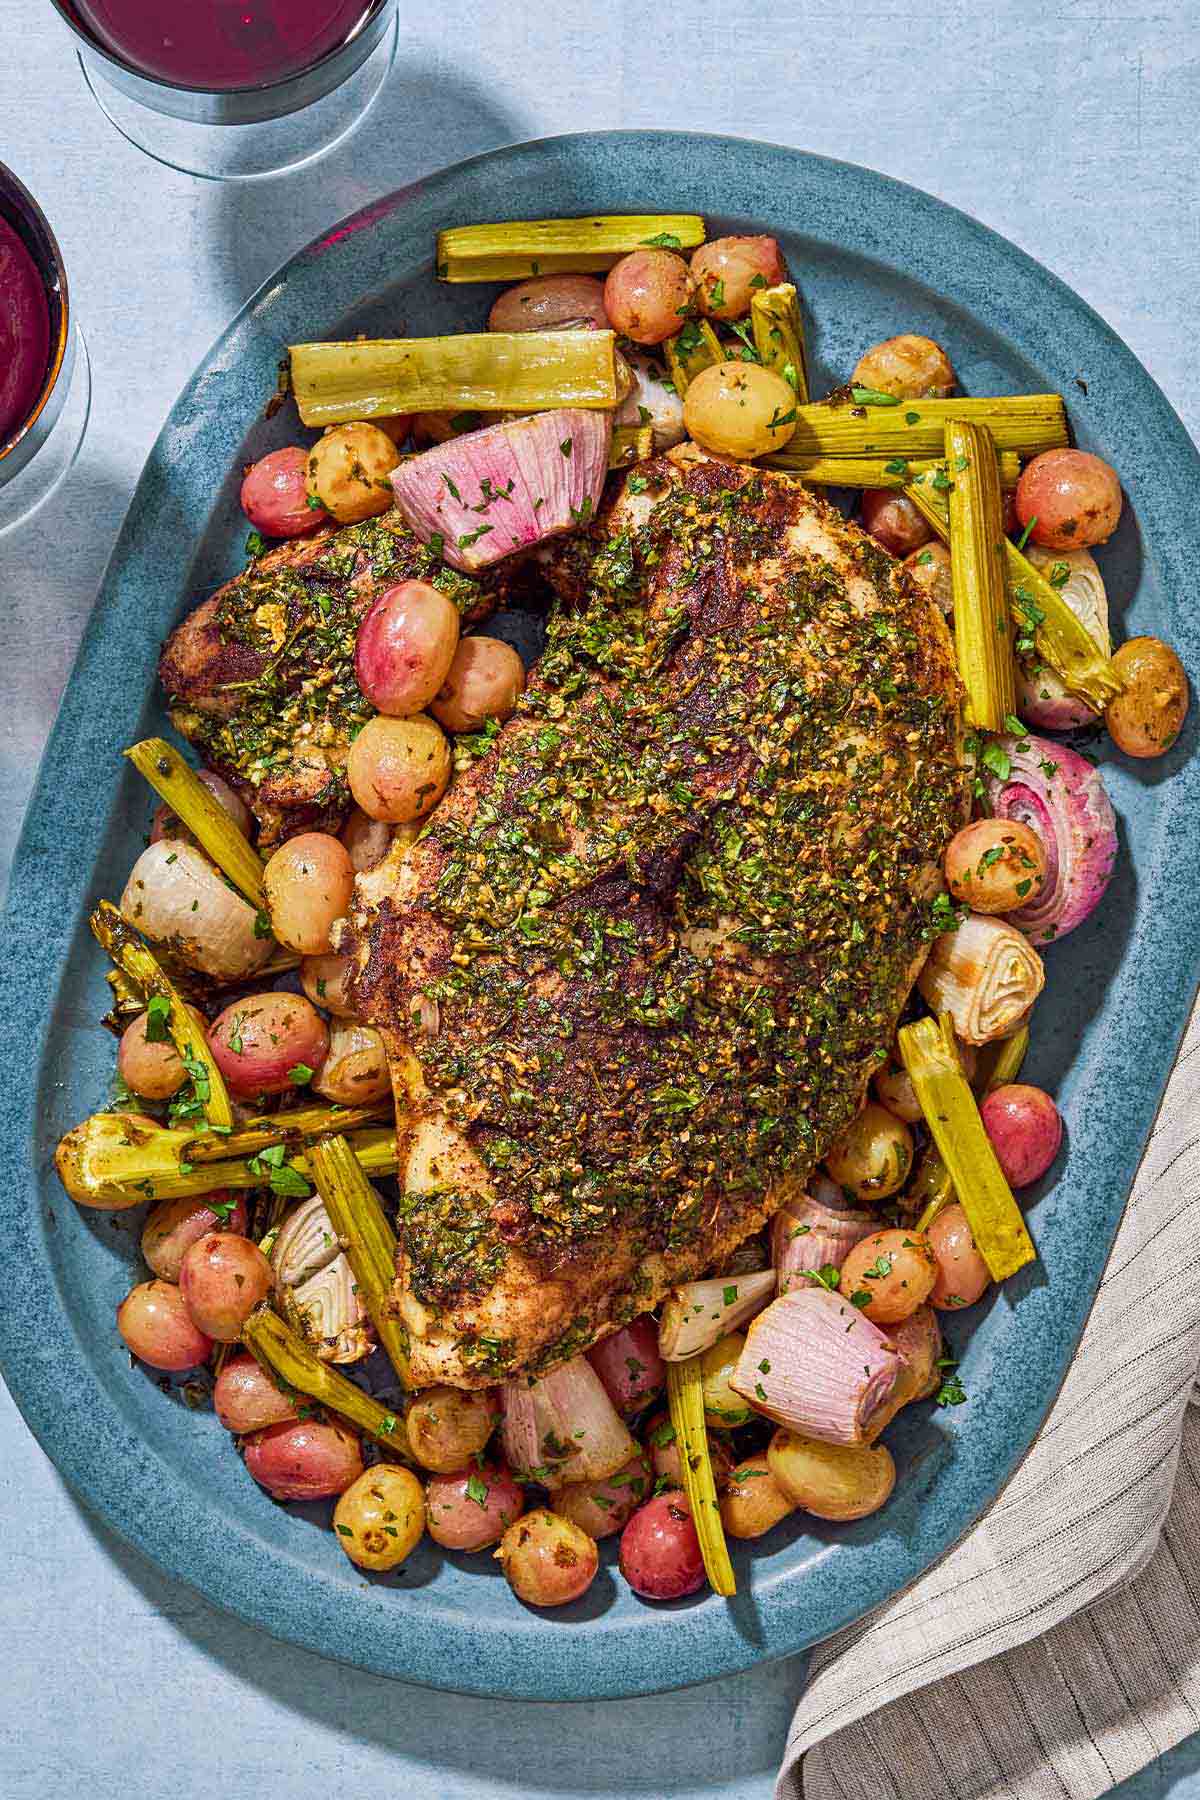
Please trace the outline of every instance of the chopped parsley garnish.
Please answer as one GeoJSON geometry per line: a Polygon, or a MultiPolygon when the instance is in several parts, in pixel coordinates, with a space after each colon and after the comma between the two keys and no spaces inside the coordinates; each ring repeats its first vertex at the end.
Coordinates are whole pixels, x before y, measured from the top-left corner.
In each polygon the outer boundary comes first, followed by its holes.
{"type": "Polygon", "coordinates": [[[144,1034],[146,1043],[159,1043],[169,1041],[168,1023],[170,1012],[170,1002],[165,996],[153,995],[148,1000],[145,1019],[144,1034]]]}

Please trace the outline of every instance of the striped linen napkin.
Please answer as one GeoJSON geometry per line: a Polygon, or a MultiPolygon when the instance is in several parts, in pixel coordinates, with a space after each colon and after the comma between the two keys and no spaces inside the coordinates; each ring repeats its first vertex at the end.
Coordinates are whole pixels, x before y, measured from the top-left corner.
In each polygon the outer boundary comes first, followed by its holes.
{"type": "Polygon", "coordinates": [[[1200,1007],[1196,1006],[1076,1359],[1042,1431],[1002,1495],[970,1535],[909,1590],[814,1651],[809,1681],[791,1729],[775,1800],[1094,1800],[1200,1727],[1200,1411],[1194,1401],[1200,1352],[1200,1007]]]}

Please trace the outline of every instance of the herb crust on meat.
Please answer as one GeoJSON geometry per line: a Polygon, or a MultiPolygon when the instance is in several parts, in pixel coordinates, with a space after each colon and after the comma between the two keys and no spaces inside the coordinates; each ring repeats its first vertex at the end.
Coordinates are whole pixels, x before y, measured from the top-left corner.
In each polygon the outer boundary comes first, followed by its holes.
{"type": "Polygon", "coordinates": [[[966,813],[958,686],[949,636],[937,609],[891,557],[829,505],[789,477],[679,453],[642,465],[586,547],[570,547],[568,589],[517,715],[478,749],[416,845],[359,881],[357,1010],[385,1034],[397,1087],[401,1196],[396,1307],[411,1333],[414,1380],[472,1386],[551,1366],[657,1302],[668,1286],[713,1266],[801,1185],[861,1104],[925,951],[942,852],[966,813]]]}

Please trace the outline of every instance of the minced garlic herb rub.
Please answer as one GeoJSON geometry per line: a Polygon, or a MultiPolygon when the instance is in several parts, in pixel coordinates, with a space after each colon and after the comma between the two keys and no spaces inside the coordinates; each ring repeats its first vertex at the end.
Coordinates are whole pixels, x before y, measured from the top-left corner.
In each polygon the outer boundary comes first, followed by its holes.
{"type": "Polygon", "coordinates": [[[565,545],[558,576],[577,596],[561,604],[521,708],[456,784],[379,907],[362,922],[361,1012],[385,1030],[393,1052],[414,1051],[426,1086],[412,1114],[449,1124],[486,1168],[490,1193],[473,1192],[435,1162],[402,1195],[399,1303],[413,1330],[414,1378],[480,1381],[515,1367],[540,1368],[584,1346],[605,1322],[643,1310],[673,1281],[698,1273],[762,1222],[856,1112],[869,1074],[888,1045],[928,931],[941,854],[964,814],[957,687],[948,635],[934,608],[872,540],[797,482],[758,470],[664,458],[632,477],[597,538],[565,545]]]}

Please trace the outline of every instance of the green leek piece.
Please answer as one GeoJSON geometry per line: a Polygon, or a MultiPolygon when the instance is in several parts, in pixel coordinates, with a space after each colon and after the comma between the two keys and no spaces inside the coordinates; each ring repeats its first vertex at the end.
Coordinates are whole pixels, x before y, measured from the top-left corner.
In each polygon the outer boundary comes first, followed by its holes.
{"type": "Polygon", "coordinates": [[[936,1147],[943,1159],[978,1248],[994,1280],[1001,1281],[1034,1258],[1036,1254],[1022,1216],[998,1162],[957,1056],[936,1020],[927,1017],[900,1028],[896,1041],[936,1147]]]}
{"type": "MultiPolygon", "coordinates": [[[[870,489],[891,488],[903,491],[911,483],[936,474],[946,467],[942,457],[911,460],[902,457],[890,458],[799,457],[786,450],[757,459],[764,465],[795,475],[810,485],[870,489]]],[[[1020,474],[1020,460],[1015,452],[1000,452],[997,458],[1001,488],[1015,488],[1020,474]]]]}
{"type": "Polygon", "coordinates": [[[947,465],[954,475],[949,492],[950,549],[954,607],[954,635],[957,666],[966,691],[966,716],[971,725],[994,732],[1003,731],[1016,709],[1016,677],[1003,546],[1005,540],[997,463],[993,444],[984,426],[948,418],[944,427],[947,465]]]}
{"type": "Polygon", "coordinates": [[[307,1343],[266,1304],[252,1312],[242,1327],[241,1339],[267,1373],[278,1378],[286,1386],[339,1414],[392,1452],[398,1460],[416,1466],[402,1415],[389,1409],[317,1357],[307,1343]]]}
{"type": "Polygon", "coordinates": [[[612,470],[630,467],[651,457],[654,449],[653,430],[650,426],[627,426],[615,429],[612,435],[608,467],[612,470]]]}
{"type": "Polygon", "coordinates": [[[156,997],[167,1002],[166,1028],[184,1064],[210,1126],[232,1126],[233,1113],[225,1081],[213,1057],[204,1030],[154,956],[116,908],[103,900],[89,921],[93,934],[125,975],[148,998],[156,997]]]}
{"type": "Polygon", "coordinates": [[[725,361],[731,353],[721,345],[711,324],[707,320],[687,321],[676,335],[667,340],[662,347],[666,359],[671,382],[678,396],[682,400],[691,381],[706,369],[725,361]]]}
{"type": "Polygon", "coordinates": [[[176,750],[162,738],[150,738],[128,748],[124,754],[195,837],[209,858],[257,910],[264,910],[263,862],[225,811],[176,750]]]}
{"type": "Polygon", "coordinates": [[[468,410],[526,412],[563,407],[612,409],[619,401],[614,335],[610,330],[571,330],[463,334],[445,337],[302,344],[291,347],[292,385],[304,424],[318,426],[387,415],[468,410]]]}
{"type": "Polygon", "coordinates": [[[783,376],[795,392],[799,403],[808,403],[809,395],[803,322],[795,287],[789,282],[754,292],[751,301],[751,324],[755,345],[761,364],[783,376]]]}
{"type": "Polygon", "coordinates": [[[392,1294],[396,1271],[396,1237],[374,1188],[365,1177],[347,1138],[333,1135],[309,1147],[307,1158],[315,1185],[324,1202],[332,1225],[350,1263],[359,1292],[384,1347],[403,1385],[410,1386],[408,1331],[392,1311],[392,1294]]]}
{"type": "MultiPolygon", "coordinates": [[[[221,1162],[191,1162],[181,1153],[194,1138],[193,1132],[144,1126],[125,1115],[109,1112],[91,1116],[66,1134],[56,1150],[56,1167],[67,1193],[78,1203],[109,1210],[122,1210],[152,1199],[200,1196],[224,1189],[246,1190],[269,1187],[279,1199],[306,1197],[310,1194],[308,1160],[304,1153],[280,1154],[283,1146],[271,1146],[254,1156],[221,1162]]],[[[383,1177],[397,1168],[396,1135],[392,1129],[373,1128],[355,1132],[349,1141],[365,1174],[383,1177]]]]}
{"type": "Polygon", "coordinates": [[[685,1486],[709,1582],[715,1593],[729,1598],[736,1593],[736,1582],[729,1556],[710,1457],[704,1411],[701,1359],[697,1357],[667,1364],[667,1388],[671,1423],[675,1431],[685,1486]]]}
{"type": "Polygon", "coordinates": [[[207,1163],[250,1157],[277,1144],[284,1144],[294,1149],[332,1132],[344,1132],[388,1119],[394,1109],[390,1097],[378,1102],[354,1106],[312,1105],[249,1120],[237,1131],[227,1135],[207,1133],[192,1136],[181,1147],[181,1159],[186,1162],[207,1163]]]}
{"type": "MultiPolygon", "coordinates": [[[[1124,687],[1110,660],[1106,658],[1058,590],[1023,555],[1009,539],[1003,543],[1007,567],[1010,609],[1018,641],[1032,635],[1038,655],[1058,674],[1069,690],[1100,713],[1124,687]]],[[[944,542],[949,540],[947,491],[950,478],[943,463],[933,475],[922,474],[906,483],[906,492],[944,542]]]]}
{"type": "Polygon", "coordinates": [[[1010,1038],[995,1041],[981,1049],[975,1079],[976,1090],[983,1098],[1017,1079],[1027,1054],[1030,1040],[1028,1026],[1021,1026],[1010,1038]]]}
{"type": "Polygon", "coordinates": [[[620,215],[550,220],[520,221],[447,228],[437,238],[436,272],[439,279],[449,282],[513,281],[551,273],[607,271],[626,254],[640,248],[694,249],[705,241],[704,219],[696,215],[620,215]]]}
{"type": "Polygon", "coordinates": [[[1058,394],[968,399],[932,399],[864,407],[829,400],[799,407],[796,429],[786,448],[786,454],[807,457],[938,457],[944,453],[944,428],[946,419],[961,419],[987,426],[997,450],[1011,450],[1028,457],[1068,443],[1063,401],[1058,394]]]}

